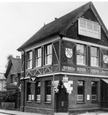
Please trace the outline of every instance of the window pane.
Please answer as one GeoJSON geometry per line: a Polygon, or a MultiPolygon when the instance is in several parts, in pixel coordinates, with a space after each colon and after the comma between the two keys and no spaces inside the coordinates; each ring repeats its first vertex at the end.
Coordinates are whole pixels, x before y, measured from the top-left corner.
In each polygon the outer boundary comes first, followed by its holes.
{"type": "Polygon", "coordinates": [[[97,49],[98,48],[91,47],[91,56],[96,56],[94,57],[98,56],[97,49]]]}
{"type": "Polygon", "coordinates": [[[77,44],[77,54],[84,54],[84,45],[81,45],[77,44]]]}
{"type": "Polygon", "coordinates": [[[98,58],[94,57],[91,57],[91,66],[98,66],[98,58]]]}
{"type": "Polygon", "coordinates": [[[91,47],[91,66],[95,66],[98,67],[99,65],[99,60],[98,53],[98,49],[94,47],[91,47]]]}
{"type": "Polygon", "coordinates": [[[46,46],[45,55],[45,64],[51,64],[52,62],[52,45],[48,45],[46,46]]]}
{"type": "Polygon", "coordinates": [[[85,53],[85,49],[84,45],[77,44],[77,64],[84,65],[85,65],[86,61],[84,60],[86,60],[85,53]]]}
{"type": "Polygon", "coordinates": [[[32,52],[30,52],[29,55],[30,55],[30,59],[32,59],[32,52]]]}
{"type": "Polygon", "coordinates": [[[79,55],[77,55],[77,64],[83,64],[84,66],[85,62],[85,56],[79,55]]]}
{"type": "Polygon", "coordinates": [[[27,68],[32,68],[32,51],[31,51],[29,52],[28,53],[28,57],[27,64],[27,68]]]}
{"type": "Polygon", "coordinates": [[[41,48],[37,49],[36,50],[36,67],[40,67],[41,65],[41,54],[42,56],[41,52],[41,48]]]}

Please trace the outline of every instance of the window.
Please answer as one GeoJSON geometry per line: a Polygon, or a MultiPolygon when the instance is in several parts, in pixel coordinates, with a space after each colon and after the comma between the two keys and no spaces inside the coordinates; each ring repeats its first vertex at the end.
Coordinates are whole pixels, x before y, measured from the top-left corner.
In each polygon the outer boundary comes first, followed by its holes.
{"type": "Polygon", "coordinates": [[[41,82],[39,81],[37,82],[36,83],[36,101],[40,101],[41,99],[41,82]]]}
{"type": "Polygon", "coordinates": [[[41,60],[42,62],[41,57],[42,57],[41,54],[42,56],[41,49],[42,48],[38,48],[37,50],[36,48],[36,67],[40,67],[41,65],[41,60]]]}
{"type": "Polygon", "coordinates": [[[45,84],[45,101],[47,102],[51,102],[51,81],[46,81],[45,84]]]}
{"type": "Polygon", "coordinates": [[[97,48],[93,47],[91,47],[91,54],[90,52],[91,56],[91,66],[93,66],[98,67],[99,65],[99,53],[97,48]]]}
{"type": "Polygon", "coordinates": [[[31,83],[27,83],[27,100],[30,101],[32,100],[32,90],[31,83]]]}
{"type": "Polygon", "coordinates": [[[30,68],[32,68],[32,51],[28,52],[27,65],[28,70],[30,68]]]}
{"type": "Polygon", "coordinates": [[[91,84],[91,100],[95,100],[93,101],[97,100],[97,96],[98,88],[98,82],[94,81],[92,81],[91,84]]]}
{"type": "Polygon", "coordinates": [[[47,45],[45,48],[45,65],[46,65],[52,64],[52,45],[50,44],[51,45],[47,45]]]}
{"type": "Polygon", "coordinates": [[[77,49],[76,47],[77,53],[77,64],[80,65],[85,65],[86,63],[86,59],[85,46],[80,44],[77,44],[77,49]]]}
{"type": "Polygon", "coordinates": [[[83,102],[84,100],[84,81],[78,81],[78,85],[77,94],[77,101],[79,102],[83,102]]]}
{"type": "Polygon", "coordinates": [[[78,23],[79,26],[78,29],[79,34],[82,35],[94,38],[99,39],[100,39],[101,35],[101,30],[100,25],[96,22],[82,18],[79,18],[78,23]]]}

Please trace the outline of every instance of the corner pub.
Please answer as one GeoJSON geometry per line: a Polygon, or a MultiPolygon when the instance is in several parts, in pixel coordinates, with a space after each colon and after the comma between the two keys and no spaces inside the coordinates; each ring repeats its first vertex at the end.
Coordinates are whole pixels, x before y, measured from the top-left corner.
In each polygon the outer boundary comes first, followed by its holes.
{"type": "Polygon", "coordinates": [[[21,46],[17,50],[21,52],[22,58],[22,69],[20,83],[21,81],[21,105],[20,109],[21,111],[41,113],[52,113],[52,111],[57,113],[62,112],[70,113],[77,110],[91,110],[104,109],[108,109],[108,32],[102,20],[94,6],[92,2],[88,2],[82,6],[63,16],[59,18],[57,18],[53,21],[45,25],[28,40],[21,46]]]}

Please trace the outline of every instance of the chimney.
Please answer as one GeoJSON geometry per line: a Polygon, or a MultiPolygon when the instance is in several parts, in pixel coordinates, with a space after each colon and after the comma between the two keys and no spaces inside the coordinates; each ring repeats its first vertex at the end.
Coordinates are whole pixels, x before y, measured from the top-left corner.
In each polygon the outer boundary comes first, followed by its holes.
{"type": "Polygon", "coordinates": [[[56,16],[55,19],[56,20],[57,20],[56,16]]]}

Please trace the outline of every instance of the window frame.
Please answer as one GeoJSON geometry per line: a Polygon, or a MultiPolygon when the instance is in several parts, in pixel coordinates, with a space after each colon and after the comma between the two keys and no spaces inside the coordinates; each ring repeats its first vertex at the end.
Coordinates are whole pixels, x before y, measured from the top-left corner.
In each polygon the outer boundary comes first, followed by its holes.
{"type": "Polygon", "coordinates": [[[51,102],[51,80],[47,80],[49,81],[45,81],[45,102],[51,102]],[[49,99],[48,100],[48,98],[49,98],[49,99]]]}
{"type": "Polygon", "coordinates": [[[97,101],[98,100],[98,81],[91,81],[91,100],[93,102],[93,101],[97,101]],[[95,86],[93,86],[93,82],[95,83],[95,86]],[[94,100],[93,97],[97,97],[94,100]],[[95,88],[93,89],[93,88],[95,88]],[[94,90],[96,90],[94,91],[94,90]],[[94,93],[94,92],[96,92],[94,93]]]}
{"type": "Polygon", "coordinates": [[[36,90],[35,91],[36,96],[35,94],[35,99],[38,103],[39,102],[41,101],[41,81],[37,81],[35,85],[36,89],[35,87],[36,90]],[[38,100],[38,98],[39,98],[39,99],[38,100]]]}
{"type": "Polygon", "coordinates": [[[79,18],[78,21],[78,31],[79,35],[81,35],[89,37],[96,39],[101,39],[101,26],[99,25],[100,24],[94,21],[89,20],[84,18],[79,18]],[[82,25],[81,27],[81,22],[82,23],[85,23],[83,24],[82,25]],[[96,29],[96,27],[97,27],[97,28],[96,29]]]}
{"type": "Polygon", "coordinates": [[[33,53],[34,52],[31,51],[27,52],[27,69],[31,69],[32,68],[33,58],[33,53]]]}
{"type": "Polygon", "coordinates": [[[28,82],[27,85],[27,101],[32,101],[32,83],[28,82]]]}
{"type": "Polygon", "coordinates": [[[40,47],[38,48],[36,48],[35,51],[35,67],[41,67],[42,65],[42,48],[40,47]]]}
{"type": "Polygon", "coordinates": [[[51,65],[52,64],[52,44],[51,43],[46,45],[45,46],[45,65],[51,65]],[[50,60],[50,62],[48,61],[50,60]],[[51,48],[51,49],[50,50],[50,48],[51,48]],[[51,59],[50,59],[50,58],[51,58],[51,59]]]}
{"type": "MultiPolygon", "coordinates": [[[[99,48],[97,47],[91,46],[90,49],[90,66],[93,67],[99,67],[99,48]],[[91,51],[92,48],[96,49],[97,55],[95,56],[93,55],[92,57],[92,49],[91,51]],[[91,59],[94,59],[98,62],[94,62],[98,64],[96,66],[93,62],[95,61],[91,59]]],[[[95,51],[94,49],[93,51],[95,51]]]]}
{"type": "Polygon", "coordinates": [[[85,89],[85,82],[82,80],[78,80],[77,83],[78,84],[77,89],[77,102],[78,102],[81,103],[79,102],[84,102],[85,89]],[[83,86],[79,85],[79,82],[82,82],[83,84],[83,86]],[[82,91],[83,89],[83,93],[82,94],[78,92],[81,92],[81,88],[83,88],[82,91]]]}
{"type": "MultiPolygon", "coordinates": [[[[86,59],[87,61],[86,57],[87,59],[86,54],[86,46],[82,44],[76,44],[76,64],[79,65],[86,65],[86,59]],[[77,48],[78,50],[78,46],[81,46],[79,47],[83,46],[83,54],[82,52],[80,53],[79,51],[79,54],[77,48]],[[80,58],[83,57],[83,63],[79,63],[78,60],[78,59],[82,59],[80,58]],[[79,58],[78,57],[78,56],[82,56],[79,58]]],[[[80,62],[81,62],[82,61],[80,61],[80,62]]]]}

